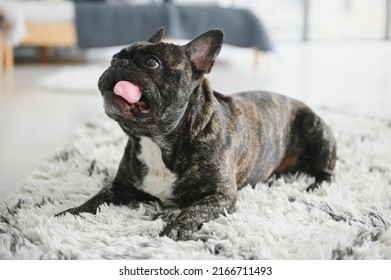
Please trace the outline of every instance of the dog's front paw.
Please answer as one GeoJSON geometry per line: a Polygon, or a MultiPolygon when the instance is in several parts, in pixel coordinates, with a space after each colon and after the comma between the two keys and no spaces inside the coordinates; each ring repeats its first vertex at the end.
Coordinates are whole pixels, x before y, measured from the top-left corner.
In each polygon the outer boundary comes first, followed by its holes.
{"type": "Polygon", "coordinates": [[[321,182],[315,182],[311,184],[311,185],[307,187],[306,192],[310,193],[315,191],[320,188],[321,184],[321,182]]]}
{"type": "Polygon", "coordinates": [[[176,223],[170,224],[162,231],[161,236],[166,236],[176,241],[182,240],[183,241],[192,239],[191,238],[193,233],[193,229],[190,227],[183,224],[176,223]]]}

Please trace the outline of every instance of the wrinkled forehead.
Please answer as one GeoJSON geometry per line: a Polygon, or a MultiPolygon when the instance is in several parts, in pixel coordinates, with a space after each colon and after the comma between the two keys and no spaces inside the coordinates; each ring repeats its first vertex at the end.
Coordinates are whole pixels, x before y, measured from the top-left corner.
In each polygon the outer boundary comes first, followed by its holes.
{"type": "Polygon", "coordinates": [[[135,59],[139,57],[143,57],[153,55],[157,57],[162,61],[169,63],[171,67],[175,67],[183,62],[187,58],[186,53],[185,47],[169,43],[159,42],[161,43],[154,44],[144,41],[133,43],[133,44],[123,49],[114,56],[121,59],[135,59]]]}

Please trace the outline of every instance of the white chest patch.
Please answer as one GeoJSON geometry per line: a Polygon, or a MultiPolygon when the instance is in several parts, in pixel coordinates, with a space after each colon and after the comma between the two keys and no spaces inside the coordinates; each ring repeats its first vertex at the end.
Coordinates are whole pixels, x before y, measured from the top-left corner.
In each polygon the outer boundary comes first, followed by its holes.
{"type": "Polygon", "coordinates": [[[148,169],[148,173],[145,177],[141,188],[145,192],[157,197],[161,200],[163,204],[167,205],[171,205],[175,204],[171,201],[172,195],[172,186],[176,179],[176,175],[171,172],[165,165],[162,159],[162,153],[158,145],[149,138],[145,137],[141,137],[141,151],[139,155],[138,154],[138,159],[146,165],[148,169]]]}

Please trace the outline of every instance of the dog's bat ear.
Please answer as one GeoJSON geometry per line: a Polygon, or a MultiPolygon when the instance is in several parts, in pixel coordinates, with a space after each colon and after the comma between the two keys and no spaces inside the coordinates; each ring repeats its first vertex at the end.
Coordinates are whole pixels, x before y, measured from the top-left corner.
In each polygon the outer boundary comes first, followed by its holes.
{"type": "Polygon", "coordinates": [[[205,74],[210,72],[219,53],[223,44],[224,34],[220,29],[213,29],[206,32],[195,38],[186,45],[185,46],[187,49],[191,59],[195,66],[198,71],[203,71],[205,74]]]}
{"type": "Polygon", "coordinates": [[[164,34],[165,30],[165,29],[163,26],[159,28],[151,37],[148,41],[150,43],[156,43],[160,42],[164,34]]]}

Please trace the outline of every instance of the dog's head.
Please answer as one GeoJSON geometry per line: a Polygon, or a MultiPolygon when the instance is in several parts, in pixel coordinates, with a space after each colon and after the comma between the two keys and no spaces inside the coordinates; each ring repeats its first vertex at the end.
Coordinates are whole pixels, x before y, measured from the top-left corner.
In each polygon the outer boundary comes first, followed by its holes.
{"type": "Polygon", "coordinates": [[[209,73],[222,46],[223,40],[223,34],[221,30],[211,30],[197,37],[184,46],[161,42],[164,32],[164,28],[160,28],[148,41],[136,42],[113,56],[110,67],[103,73],[99,80],[98,85],[104,99],[104,107],[108,116],[116,120],[127,133],[140,136],[164,135],[173,129],[183,117],[189,102],[190,97],[195,88],[202,82],[204,73],[209,73]]]}

